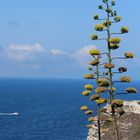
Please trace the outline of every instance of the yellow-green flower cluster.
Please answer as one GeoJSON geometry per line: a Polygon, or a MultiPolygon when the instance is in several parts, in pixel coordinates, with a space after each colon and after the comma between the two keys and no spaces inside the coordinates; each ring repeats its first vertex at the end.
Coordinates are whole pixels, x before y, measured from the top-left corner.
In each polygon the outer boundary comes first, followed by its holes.
{"type": "Polygon", "coordinates": [[[134,54],[130,52],[127,52],[124,54],[125,58],[134,58],[134,54]]]}
{"type": "Polygon", "coordinates": [[[96,55],[100,55],[100,50],[94,49],[93,49],[89,51],[90,55],[95,56],[96,55]]]}
{"type": "Polygon", "coordinates": [[[126,92],[131,93],[137,93],[137,90],[135,88],[131,87],[127,88],[126,87],[126,92]]]}
{"type": "Polygon", "coordinates": [[[90,92],[89,90],[86,90],[82,92],[82,95],[87,96],[91,93],[90,92]]]}
{"type": "Polygon", "coordinates": [[[102,24],[99,24],[95,25],[95,30],[98,31],[103,31],[104,29],[104,25],[102,24]]]}
{"type": "Polygon", "coordinates": [[[121,17],[119,16],[115,16],[114,19],[116,22],[120,22],[121,21],[121,17]]]}
{"type": "Polygon", "coordinates": [[[86,84],[85,87],[86,90],[93,90],[93,86],[90,84],[86,84]]]}
{"type": "Polygon", "coordinates": [[[90,66],[89,65],[88,70],[92,71],[94,69],[90,66]]]}
{"type": "Polygon", "coordinates": [[[95,94],[93,95],[88,99],[91,101],[93,101],[100,98],[99,94],[95,94]]]}
{"type": "Polygon", "coordinates": [[[116,50],[115,49],[119,48],[119,44],[121,41],[121,39],[119,38],[112,38],[109,40],[110,44],[110,49],[116,50]]]}
{"type": "Polygon", "coordinates": [[[122,27],[121,29],[121,33],[128,33],[129,29],[126,27],[122,27]]]}
{"type": "Polygon", "coordinates": [[[99,59],[95,59],[89,63],[90,65],[95,66],[99,64],[100,62],[100,60],[99,59]]]}
{"type": "Polygon", "coordinates": [[[98,81],[97,81],[100,87],[105,87],[109,86],[109,81],[105,78],[99,78],[98,81]]]}
{"type": "Polygon", "coordinates": [[[111,69],[115,67],[115,65],[113,64],[111,64],[107,63],[109,64],[104,64],[104,68],[111,69]]]}
{"type": "Polygon", "coordinates": [[[110,44],[110,49],[114,50],[119,48],[121,46],[118,44],[110,44]]]}
{"type": "Polygon", "coordinates": [[[112,25],[112,22],[110,21],[107,21],[103,22],[103,24],[106,28],[107,27],[112,25]]]}
{"type": "Polygon", "coordinates": [[[104,6],[100,5],[99,4],[98,9],[103,9],[103,7],[104,6]]]}
{"type": "Polygon", "coordinates": [[[88,109],[88,107],[86,106],[81,106],[80,110],[83,111],[87,111],[88,109]]]}
{"type": "Polygon", "coordinates": [[[111,13],[112,11],[109,7],[108,9],[107,7],[106,12],[111,13]]]}
{"type": "Polygon", "coordinates": [[[131,78],[127,76],[122,76],[124,77],[120,77],[120,81],[123,82],[131,82],[131,78]]]}
{"type": "Polygon", "coordinates": [[[92,110],[88,110],[84,113],[87,115],[92,115],[93,113],[93,111],[92,110]]]}
{"type": "Polygon", "coordinates": [[[99,19],[99,15],[96,14],[93,18],[95,19],[93,20],[98,20],[99,19]]]}
{"type": "Polygon", "coordinates": [[[95,120],[95,118],[93,117],[91,117],[89,118],[88,119],[89,122],[94,122],[95,120]]]}
{"type": "Polygon", "coordinates": [[[121,40],[120,38],[112,38],[108,41],[113,44],[118,44],[122,41],[121,40]]]}
{"type": "Polygon", "coordinates": [[[85,74],[84,77],[84,79],[94,79],[94,74],[85,74]]]}
{"type": "Polygon", "coordinates": [[[91,37],[92,40],[98,40],[98,35],[97,34],[93,34],[91,37]]]}
{"type": "Polygon", "coordinates": [[[125,67],[121,67],[117,69],[119,70],[118,71],[122,73],[122,72],[126,72],[127,70],[127,68],[125,67]]]}
{"type": "Polygon", "coordinates": [[[107,103],[107,100],[103,98],[100,98],[96,100],[96,103],[99,104],[107,103]]]}
{"type": "Polygon", "coordinates": [[[112,100],[112,105],[119,107],[122,107],[123,105],[123,100],[115,99],[117,100],[112,100]]]}
{"type": "Polygon", "coordinates": [[[98,94],[102,93],[106,91],[106,88],[104,87],[99,87],[95,89],[95,92],[98,94]]]}

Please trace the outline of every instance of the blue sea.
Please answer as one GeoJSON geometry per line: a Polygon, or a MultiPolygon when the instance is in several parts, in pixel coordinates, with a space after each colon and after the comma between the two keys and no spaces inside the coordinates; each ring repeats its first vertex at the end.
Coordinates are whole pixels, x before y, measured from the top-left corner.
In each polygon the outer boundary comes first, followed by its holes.
{"type": "MultiPolygon", "coordinates": [[[[86,138],[88,131],[85,126],[88,122],[86,117],[83,113],[79,111],[80,105],[86,105],[88,101],[88,98],[84,97],[80,94],[82,92],[84,84],[89,83],[88,81],[84,80],[70,80],[66,79],[61,80],[49,79],[8,79],[0,79],[0,113],[8,113],[17,112],[20,114],[17,116],[0,116],[0,140],[86,140],[86,138]]],[[[124,89],[122,87],[134,86],[140,90],[140,85],[139,87],[140,82],[136,81],[131,84],[116,84],[120,90],[124,89]]],[[[130,95],[128,96],[124,95],[117,97],[119,98],[128,99],[126,100],[135,99],[140,99],[140,94],[130,95]]],[[[90,107],[96,111],[96,105],[93,103],[88,103],[89,107],[90,107]]]]}

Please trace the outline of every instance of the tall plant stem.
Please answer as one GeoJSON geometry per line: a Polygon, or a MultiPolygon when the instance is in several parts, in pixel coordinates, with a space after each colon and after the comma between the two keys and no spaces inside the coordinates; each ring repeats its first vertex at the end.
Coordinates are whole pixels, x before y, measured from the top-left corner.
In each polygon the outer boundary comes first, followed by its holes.
{"type": "MultiPolygon", "coordinates": [[[[114,95],[112,91],[111,90],[109,91],[110,95],[110,101],[112,112],[112,117],[114,121],[116,135],[116,139],[119,140],[120,140],[119,136],[118,125],[117,127],[117,122],[115,114],[115,109],[113,105],[112,104],[112,100],[114,99],[114,95]]],[[[109,42],[111,37],[110,30],[110,25],[108,24],[107,27],[107,36],[108,40],[107,38],[108,50],[108,63],[111,64],[111,55],[110,42],[109,42]]],[[[112,75],[112,70],[113,69],[109,68],[109,84],[110,90],[113,86],[112,75]]],[[[107,14],[107,24],[108,22],[109,24],[110,18],[109,12],[108,11],[107,14]]],[[[109,9],[109,5],[107,1],[107,9],[109,9]]]]}
{"type": "MultiPolygon", "coordinates": [[[[100,104],[98,104],[97,107],[97,118],[98,132],[98,139],[101,140],[101,128],[100,124],[101,126],[100,119],[100,104]]],[[[99,79],[99,70],[98,66],[96,66],[97,74],[96,82],[98,87],[99,87],[98,81],[99,79]]]]}
{"type": "Polygon", "coordinates": [[[98,120],[97,119],[98,128],[98,139],[101,140],[101,128],[100,124],[101,126],[100,119],[100,105],[98,103],[97,110],[97,114],[98,120]]]}

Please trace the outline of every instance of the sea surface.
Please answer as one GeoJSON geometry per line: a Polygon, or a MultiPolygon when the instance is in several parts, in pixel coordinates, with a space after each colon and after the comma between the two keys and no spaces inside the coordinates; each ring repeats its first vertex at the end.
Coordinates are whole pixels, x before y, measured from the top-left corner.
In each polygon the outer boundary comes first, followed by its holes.
{"type": "MultiPolygon", "coordinates": [[[[88,131],[85,126],[88,122],[87,123],[87,118],[83,113],[79,111],[80,106],[88,104],[88,98],[84,97],[80,94],[84,88],[83,89],[84,84],[89,83],[89,81],[83,80],[70,80],[66,79],[60,80],[48,79],[8,79],[0,79],[0,113],[8,113],[17,112],[20,114],[17,116],[0,115],[0,140],[86,140],[86,138],[88,131]]],[[[140,82],[136,81],[131,84],[123,84],[117,83],[117,86],[120,91],[123,91],[123,87],[134,86],[140,90],[140,82]]],[[[117,98],[122,98],[127,100],[140,99],[140,94],[134,95],[122,95],[117,98]]],[[[96,114],[96,105],[93,103],[89,103],[88,106],[93,109],[96,114]]],[[[107,96],[106,94],[102,96],[107,96]]]]}

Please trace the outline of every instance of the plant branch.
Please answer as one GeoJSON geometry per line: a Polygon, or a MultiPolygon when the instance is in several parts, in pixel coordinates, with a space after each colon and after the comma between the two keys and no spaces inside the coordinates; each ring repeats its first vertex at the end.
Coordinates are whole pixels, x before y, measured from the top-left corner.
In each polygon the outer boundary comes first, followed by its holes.
{"type": "Polygon", "coordinates": [[[128,59],[124,57],[115,57],[111,59],[111,61],[117,59],[128,59]]]}
{"type": "Polygon", "coordinates": [[[106,29],[104,29],[97,32],[103,32],[108,30],[106,29]]]}
{"type": "Polygon", "coordinates": [[[112,75],[116,74],[120,74],[125,72],[112,72],[112,75]]]}
{"type": "Polygon", "coordinates": [[[111,33],[111,35],[122,34],[124,33],[119,32],[121,33],[111,33]]]}
{"type": "Polygon", "coordinates": [[[103,55],[106,54],[108,57],[108,53],[106,52],[104,52],[99,55],[103,55]]]}
{"type": "Polygon", "coordinates": [[[98,38],[100,39],[96,39],[99,40],[108,40],[105,38],[98,38]]]}
{"type": "Polygon", "coordinates": [[[97,19],[102,21],[105,20],[106,21],[108,19],[97,19]]]}
{"type": "Polygon", "coordinates": [[[117,95],[127,94],[131,94],[126,92],[121,92],[119,93],[114,93],[117,95]]]}

